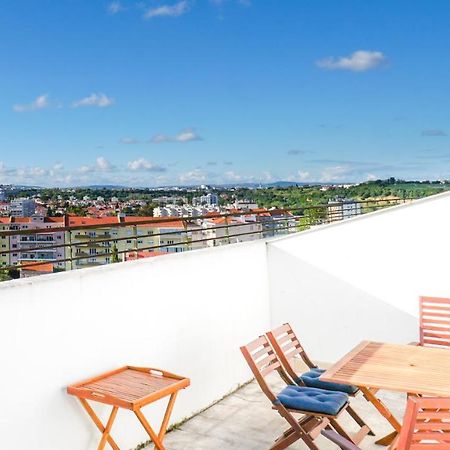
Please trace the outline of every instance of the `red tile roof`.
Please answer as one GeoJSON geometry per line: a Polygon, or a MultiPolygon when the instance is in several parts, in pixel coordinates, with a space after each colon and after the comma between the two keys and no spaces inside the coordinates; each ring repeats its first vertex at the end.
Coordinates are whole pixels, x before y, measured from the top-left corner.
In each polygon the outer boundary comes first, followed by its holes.
{"type": "Polygon", "coordinates": [[[138,251],[137,258],[136,257],[136,252],[132,252],[126,253],[125,259],[127,261],[146,258],[153,257],[168,255],[169,253],[165,252],[157,251],[150,252],[152,251],[138,251]]]}
{"type": "Polygon", "coordinates": [[[45,263],[37,264],[33,262],[23,262],[22,265],[26,266],[22,268],[22,270],[40,272],[52,273],[53,271],[53,264],[51,263],[45,263]],[[32,265],[28,267],[29,264],[33,264],[32,265]]]}

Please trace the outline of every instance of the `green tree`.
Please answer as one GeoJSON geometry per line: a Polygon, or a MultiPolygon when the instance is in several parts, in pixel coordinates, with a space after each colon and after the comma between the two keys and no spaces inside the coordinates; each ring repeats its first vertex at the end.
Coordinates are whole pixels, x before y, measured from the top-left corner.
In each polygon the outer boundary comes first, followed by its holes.
{"type": "Polygon", "coordinates": [[[112,259],[111,257],[112,263],[116,263],[120,262],[119,257],[118,249],[116,244],[113,244],[111,252],[112,254],[112,259]]]}

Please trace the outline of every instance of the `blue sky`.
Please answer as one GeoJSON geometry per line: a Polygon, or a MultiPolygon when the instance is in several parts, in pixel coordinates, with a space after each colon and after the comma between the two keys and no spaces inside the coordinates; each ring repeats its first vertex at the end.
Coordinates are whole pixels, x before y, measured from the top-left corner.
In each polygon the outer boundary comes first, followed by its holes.
{"type": "Polygon", "coordinates": [[[25,0],[3,2],[0,14],[0,182],[61,186],[110,183],[139,186],[285,180],[336,182],[358,181],[391,176],[409,179],[450,179],[450,56],[450,1],[386,0],[134,0],[25,0]]]}

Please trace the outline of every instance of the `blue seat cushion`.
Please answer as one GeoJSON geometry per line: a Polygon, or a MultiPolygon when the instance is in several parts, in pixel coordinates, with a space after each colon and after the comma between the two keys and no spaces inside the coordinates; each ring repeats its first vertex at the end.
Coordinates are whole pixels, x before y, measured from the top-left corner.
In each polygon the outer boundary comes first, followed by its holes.
{"type": "Polygon", "coordinates": [[[298,382],[302,381],[305,386],[328,390],[329,391],[336,391],[343,392],[347,394],[352,395],[358,391],[358,386],[322,381],[318,378],[325,372],[326,369],[314,368],[309,371],[303,374],[297,379],[294,381],[298,382]]]}
{"type": "Polygon", "coordinates": [[[336,415],[344,406],[348,402],[348,397],[345,393],[339,392],[333,392],[320,389],[292,385],[288,385],[278,394],[277,399],[281,404],[290,409],[320,413],[330,415],[336,415]]]}

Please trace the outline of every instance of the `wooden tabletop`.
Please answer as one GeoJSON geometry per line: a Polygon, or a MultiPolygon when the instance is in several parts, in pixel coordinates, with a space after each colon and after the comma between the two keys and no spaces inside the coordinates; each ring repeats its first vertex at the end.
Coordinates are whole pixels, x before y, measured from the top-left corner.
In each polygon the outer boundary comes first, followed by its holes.
{"type": "Polygon", "coordinates": [[[335,382],[402,392],[450,397],[450,350],[409,345],[403,345],[364,341],[355,348],[325,372],[320,378],[324,381],[335,382]]]}
{"type": "Polygon", "coordinates": [[[126,366],[115,370],[105,373],[79,383],[73,384],[67,388],[68,393],[77,397],[96,401],[128,409],[135,410],[145,405],[160,399],[188,386],[190,382],[188,378],[182,377],[158,369],[126,366]]]}

